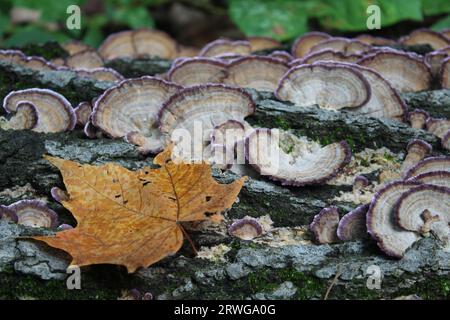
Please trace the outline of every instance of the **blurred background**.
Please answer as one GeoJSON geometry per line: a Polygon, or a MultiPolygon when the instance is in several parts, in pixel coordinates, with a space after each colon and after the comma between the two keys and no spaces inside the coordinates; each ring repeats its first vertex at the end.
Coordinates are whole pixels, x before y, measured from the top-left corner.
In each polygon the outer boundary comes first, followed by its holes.
{"type": "Polygon", "coordinates": [[[97,47],[108,34],[123,30],[143,27],[160,29],[166,31],[182,44],[200,47],[206,43],[219,37],[241,38],[245,36],[269,36],[288,43],[307,31],[316,30],[349,36],[355,33],[368,33],[390,37],[396,37],[419,27],[427,27],[438,31],[450,27],[450,0],[181,0],[177,1],[173,0],[0,0],[0,46],[9,47],[52,40],[64,42],[70,39],[79,39],[89,45],[97,47]],[[381,10],[382,30],[366,30],[366,9],[371,4],[377,4],[381,10]],[[66,29],[67,7],[74,4],[81,8],[81,30],[66,29]]]}

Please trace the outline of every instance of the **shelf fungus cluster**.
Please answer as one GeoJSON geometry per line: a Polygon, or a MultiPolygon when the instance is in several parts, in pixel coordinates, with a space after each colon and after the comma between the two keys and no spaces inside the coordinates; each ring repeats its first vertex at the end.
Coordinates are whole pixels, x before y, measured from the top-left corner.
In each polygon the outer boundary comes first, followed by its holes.
{"type": "Polygon", "coordinates": [[[8,121],[1,125],[3,128],[19,130],[30,129],[37,132],[61,132],[73,130],[76,123],[76,115],[70,103],[61,95],[51,90],[45,89],[25,89],[11,92],[6,96],[3,102],[3,107],[7,114],[11,115],[8,121]]]}
{"type": "Polygon", "coordinates": [[[55,229],[58,225],[58,214],[52,210],[43,202],[39,200],[22,200],[7,206],[0,205],[0,219],[20,224],[25,226],[37,228],[48,228],[55,229]]]}

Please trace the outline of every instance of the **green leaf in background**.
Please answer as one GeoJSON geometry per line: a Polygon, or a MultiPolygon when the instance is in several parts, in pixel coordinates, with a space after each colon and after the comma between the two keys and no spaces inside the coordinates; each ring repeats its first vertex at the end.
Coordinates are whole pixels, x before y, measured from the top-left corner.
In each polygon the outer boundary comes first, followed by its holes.
{"type": "Polygon", "coordinates": [[[68,36],[60,32],[50,32],[40,29],[35,26],[29,25],[29,26],[17,28],[12,36],[5,40],[3,44],[6,46],[22,46],[26,44],[33,43],[43,43],[49,41],[56,41],[63,42],[69,40],[68,36]]]}
{"type": "Polygon", "coordinates": [[[68,17],[67,12],[67,7],[71,5],[77,5],[81,6],[87,0],[14,0],[13,3],[14,7],[22,7],[37,10],[41,12],[41,19],[48,22],[58,22],[64,21],[68,17]]]}
{"type": "Polygon", "coordinates": [[[142,27],[150,28],[154,27],[154,21],[146,7],[125,7],[127,6],[119,7],[115,7],[110,4],[107,7],[107,15],[111,17],[111,20],[117,23],[126,25],[131,28],[144,28],[142,27]]]}
{"type": "Polygon", "coordinates": [[[431,29],[435,31],[441,31],[445,29],[450,29],[450,15],[440,20],[433,25],[432,25],[431,29]]]}
{"type": "Polygon", "coordinates": [[[369,5],[379,5],[381,13],[381,26],[388,26],[400,21],[409,19],[418,21],[422,20],[421,5],[421,0],[341,0],[337,1],[333,0],[319,0],[324,4],[328,5],[328,9],[322,8],[321,16],[319,21],[325,28],[336,29],[343,31],[362,31],[367,30],[366,22],[368,17],[366,10],[369,5]]]}
{"type": "Polygon", "coordinates": [[[422,9],[424,14],[427,15],[435,15],[445,13],[450,13],[450,1],[448,0],[422,0],[422,9]]]}
{"type": "Polygon", "coordinates": [[[307,1],[283,0],[267,0],[263,1],[259,0],[231,0],[229,3],[229,15],[236,25],[248,36],[270,36],[280,40],[288,40],[306,32],[308,30],[307,25],[307,1]]]}

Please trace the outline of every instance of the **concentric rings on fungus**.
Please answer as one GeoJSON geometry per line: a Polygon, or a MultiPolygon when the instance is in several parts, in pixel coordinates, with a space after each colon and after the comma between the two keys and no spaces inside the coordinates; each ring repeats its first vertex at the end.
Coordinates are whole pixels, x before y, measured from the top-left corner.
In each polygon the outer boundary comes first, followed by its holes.
{"type": "Polygon", "coordinates": [[[360,54],[369,51],[372,47],[372,46],[362,42],[358,40],[350,39],[339,37],[333,37],[322,41],[318,43],[310,49],[308,53],[318,52],[323,50],[328,49],[341,52],[347,55],[352,54],[360,54]]]}
{"type": "Polygon", "coordinates": [[[450,172],[450,156],[442,156],[438,157],[430,157],[422,160],[415,165],[407,171],[404,177],[406,179],[425,173],[435,171],[443,171],[450,172]]]}
{"type": "Polygon", "coordinates": [[[309,106],[317,104],[321,108],[338,110],[345,108],[356,108],[361,106],[368,102],[371,96],[371,89],[369,84],[362,74],[354,68],[348,65],[319,62],[310,65],[302,65],[291,68],[283,77],[280,81],[275,94],[278,99],[284,101],[289,101],[299,106],[309,106]]]}
{"type": "MultiPolygon", "coordinates": [[[[288,185],[297,186],[321,184],[329,180],[338,174],[344,166],[350,162],[351,156],[351,149],[345,141],[337,143],[330,144],[324,147],[317,146],[313,144],[298,148],[294,145],[292,149],[296,152],[286,153],[281,146],[285,140],[289,140],[291,134],[274,129],[257,128],[245,137],[245,157],[247,162],[259,173],[266,176],[270,179],[276,181],[280,181],[282,185],[288,185]]],[[[297,140],[295,143],[300,144],[297,140]]]]}
{"type": "Polygon", "coordinates": [[[19,102],[17,106],[15,114],[7,121],[5,125],[5,129],[22,130],[32,130],[37,126],[38,122],[38,113],[35,106],[32,103],[24,101],[25,102],[19,102]]]}
{"type": "Polygon", "coordinates": [[[233,120],[244,123],[244,118],[254,113],[255,109],[255,105],[249,94],[242,89],[227,86],[219,84],[206,84],[183,89],[175,94],[167,100],[161,109],[158,117],[159,127],[162,133],[166,138],[166,142],[172,141],[176,143],[175,146],[181,148],[179,152],[186,152],[187,157],[191,155],[191,151],[207,145],[210,141],[212,132],[215,127],[228,121],[233,120]],[[184,139],[181,145],[177,143],[180,138],[184,139]],[[186,139],[182,137],[190,137],[186,139]]]}
{"type": "Polygon", "coordinates": [[[363,57],[362,55],[356,53],[350,54],[345,54],[341,52],[330,49],[325,49],[319,51],[308,54],[296,62],[295,64],[293,63],[290,65],[293,66],[303,64],[310,64],[319,61],[325,61],[346,62],[353,63],[357,61],[363,57]]]}
{"type": "Polygon", "coordinates": [[[178,53],[178,45],[171,37],[162,31],[143,29],[139,29],[135,30],[123,31],[111,35],[107,37],[98,50],[101,57],[106,61],[112,60],[118,58],[128,57],[132,58],[147,57],[158,57],[168,59],[174,59],[178,53]]]}
{"type": "Polygon", "coordinates": [[[219,39],[209,43],[203,47],[198,56],[205,57],[219,57],[232,56],[239,55],[237,56],[249,55],[251,52],[251,44],[247,41],[240,41],[242,40],[234,41],[226,39],[219,39]]]}
{"type": "Polygon", "coordinates": [[[364,204],[366,205],[361,205],[344,215],[339,222],[337,230],[337,235],[340,240],[345,241],[351,241],[368,238],[366,222],[366,214],[369,208],[369,204],[364,204]]]}
{"type": "Polygon", "coordinates": [[[450,171],[432,171],[430,172],[426,172],[409,178],[408,181],[412,181],[419,182],[423,184],[428,184],[446,187],[450,187],[450,171]]]}
{"type": "Polygon", "coordinates": [[[448,57],[442,61],[441,68],[439,72],[441,88],[446,89],[450,89],[450,57],[448,57]]]}
{"type": "Polygon", "coordinates": [[[429,89],[431,85],[432,76],[429,68],[425,62],[418,56],[411,53],[407,53],[391,50],[382,50],[358,60],[357,64],[373,69],[381,74],[384,78],[388,80],[393,87],[400,92],[415,92],[429,89]]]}
{"type": "Polygon", "coordinates": [[[399,42],[404,45],[412,45],[429,44],[433,49],[438,50],[450,45],[450,38],[449,38],[442,34],[428,29],[419,29],[412,32],[408,35],[400,38],[399,42]]]}
{"type": "Polygon", "coordinates": [[[326,208],[322,209],[318,214],[314,216],[313,220],[309,227],[310,231],[314,234],[315,241],[319,244],[335,243],[340,241],[337,235],[337,231],[339,222],[339,218],[338,207],[333,206],[326,208]]]}
{"type": "Polygon", "coordinates": [[[439,51],[434,51],[426,54],[424,60],[430,67],[431,72],[434,77],[440,77],[440,72],[443,61],[448,57],[449,57],[449,53],[445,51],[441,50],[437,50],[439,51]]]}
{"type": "MultiPolygon", "coordinates": [[[[229,120],[217,126],[213,129],[211,136],[211,151],[213,155],[214,163],[222,169],[227,169],[231,167],[235,162],[235,152],[238,144],[242,144],[241,143],[245,137],[245,124],[235,120],[229,120]]],[[[239,161],[236,163],[245,163],[239,161]]]]}
{"type": "Polygon", "coordinates": [[[417,233],[401,229],[397,222],[395,215],[395,205],[402,194],[421,184],[410,181],[396,181],[388,184],[377,192],[370,203],[366,218],[366,223],[368,232],[377,243],[381,250],[390,256],[397,258],[402,258],[407,249],[415,242],[421,238],[417,233]]]}
{"type": "Polygon", "coordinates": [[[89,49],[77,53],[70,56],[66,58],[65,65],[73,69],[89,69],[102,68],[104,65],[103,59],[100,56],[94,49],[89,49]]]}
{"type": "Polygon", "coordinates": [[[251,36],[253,37],[248,37],[247,40],[250,44],[252,53],[253,52],[263,50],[278,48],[282,46],[282,44],[278,41],[270,37],[258,36],[251,36]]]}
{"type": "Polygon", "coordinates": [[[450,130],[450,120],[448,119],[440,119],[432,118],[430,117],[426,122],[426,130],[436,136],[442,139],[447,131],[450,130]]]}
{"type": "Polygon", "coordinates": [[[32,227],[56,228],[58,224],[58,215],[52,210],[47,207],[45,203],[39,200],[21,200],[7,207],[11,210],[17,215],[18,219],[17,223],[23,225],[32,227]]]}
{"type": "Polygon", "coordinates": [[[331,38],[331,36],[325,33],[321,32],[310,32],[298,38],[297,38],[292,47],[292,54],[294,58],[300,58],[306,55],[313,46],[324,40],[331,38]]]}
{"type": "Polygon", "coordinates": [[[26,90],[13,91],[8,94],[3,101],[3,107],[7,113],[16,113],[24,101],[34,106],[37,113],[38,120],[36,125],[33,128],[34,131],[41,132],[60,132],[73,130],[76,123],[76,117],[71,105],[62,95],[51,90],[45,89],[24,89],[26,90]]]}
{"type": "Polygon", "coordinates": [[[173,83],[152,77],[145,76],[140,78],[124,80],[115,86],[108,89],[95,101],[91,119],[94,126],[99,128],[108,135],[113,138],[117,138],[126,137],[129,142],[136,144],[140,147],[139,150],[143,153],[158,153],[162,148],[162,140],[157,125],[157,120],[158,112],[166,99],[182,88],[173,83]]]}
{"type": "Polygon", "coordinates": [[[283,62],[277,59],[263,56],[247,56],[235,60],[230,63],[227,68],[227,72],[226,76],[223,80],[224,85],[225,84],[236,86],[243,88],[251,88],[260,91],[268,91],[272,92],[276,90],[280,80],[289,69],[289,67],[283,62]]]}
{"type": "Polygon", "coordinates": [[[6,206],[0,205],[0,220],[5,221],[7,221],[17,223],[18,219],[18,218],[15,212],[6,206]]]}
{"type": "Polygon", "coordinates": [[[184,86],[189,86],[210,83],[221,83],[226,76],[226,72],[227,64],[217,59],[207,58],[192,58],[188,59],[184,59],[173,64],[168,73],[168,80],[184,86]]]}
{"type": "Polygon", "coordinates": [[[80,126],[85,126],[88,121],[90,116],[92,112],[92,106],[90,102],[82,102],[78,104],[78,105],[74,110],[77,120],[77,124],[80,126]]]}
{"type": "Polygon", "coordinates": [[[228,233],[233,236],[239,238],[243,240],[251,240],[259,236],[263,233],[263,229],[259,222],[255,219],[251,218],[244,218],[236,221],[228,228],[228,233]]]}
{"type": "Polygon", "coordinates": [[[400,170],[401,170],[403,177],[407,174],[409,169],[411,168],[428,155],[432,150],[432,146],[426,142],[422,140],[418,139],[413,139],[408,143],[407,148],[407,154],[403,162],[400,170]]]}
{"type": "Polygon", "coordinates": [[[125,78],[113,69],[109,68],[95,68],[93,69],[79,69],[75,70],[78,76],[83,77],[85,77],[93,79],[100,81],[115,82],[121,81],[125,78]]]}
{"type": "Polygon", "coordinates": [[[396,44],[396,41],[391,39],[380,37],[373,36],[368,34],[360,34],[362,35],[358,35],[355,39],[367,44],[370,45],[387,46],[396,44]]]}

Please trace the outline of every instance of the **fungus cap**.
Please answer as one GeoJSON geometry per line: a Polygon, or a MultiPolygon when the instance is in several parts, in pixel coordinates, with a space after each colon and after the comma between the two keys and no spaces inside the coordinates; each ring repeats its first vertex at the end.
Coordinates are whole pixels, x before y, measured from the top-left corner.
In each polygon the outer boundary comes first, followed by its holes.
{"type": "Polygon", "coordinates": [[[435,171],[445,171],[450,172],[450,156],[442,156],[438,157],[430,157],[422,160],[415,165],[407,171],[404,178],[409,178],[425,173],[435,171]]]}
{"type": "Polygon", "coordinates": [[[100,68],[104,66],[103,60],[100,56],[96,51],[92,49],[88,49],[77,53],[70,56],[66,59],[65,65],[73,69],[89,69],[100,68]]]}
{"type": "Polygon", "coordinates": [[[45,203],[39,200],[21,200],[7,207],[11,210],[17,215],[18,219],[17,223],[23,225],[31,227],[56,228],[58,224],[58,215],[54,211],[47,207],[45,203]]]}
{"type": "Polygon", "coordinates": [[[109,68],[95,68],[93,69],[79,69],[75,70],[78,76],[83,77],[85,77],[93,79],[100,81],[115,82],[121,81],[125,78],[113,69],[109,68]]]}
{"type": "Polygon", "coordinates": [[[366,205],[361,205],[344,215],[339,222],[337,230],[337,235],[340,240],[345,241],[352,241],[367,238],[366,215],[370,204],[364,204],[366,205]]]}
{"type": "Polygon", "coordinates": [[[250,44],[252,53],[253,52],[263,50],[273,49],[281,47],[282,45],[280,42],[270,37],[260,36],[251,36],[253,37],[248,37],[247,40],[250,44]]]}
{"type": "Polygon", "coordinates": [[[259,236],[263,233],[263,229],[259,222],[255,219],[251,218],[244,218],[236,221],[228,228],[228,233],[233,236],[239,238],[243,240],[251,240],[259,236]]]}
{"type": "Polygon", "coordinates": [[[353,63],[357,61],[362,58],[362,55],[355,53],[351,54],[347,54],[337,51],[330,49],[326,49],[314,52],[313,52],[305,56],[299,61],[295,64],[290,66],[302,64],[310,64],[319,61],[327,61],[346,62],[353,63]]]}
{"type": "Polygon", "coordinates": [[[300,58],[307,54],[311,48],[320,42],[327,39],[331,38],[331,36],[325,33],[321,32],[310,32],[298,38],[297,38],[292,47],[292,53],[293,57],[298,58],[300,58]]]}
{"type": "Polygon", "coordinates": [[[77,120],[77,124],[81,126],[85,126],[89,119],[92,112],[92,106],[90,102],[82,102],[78,104],[78,105],[74,110],[77,120]]]}
{"type": "Polygon", "coordinates": [[[426,122],[426,127],[427,131],[428,131],[434,135],[442,139],[447,131],[450,130],[450,120],[448,119],[440,119],[432,118],[430,117],[426,122]]]}
{"type": "Polygon", "coordinates": [[[226,76],[226,72],[227,64],[217,59],[207,58],[193,58],[189,59],[184,59],[173,64],[168,73],[168,80],[184,86],[189,86],[210,83],[221,83],[226,76]]]}
{"type": "Polygon", "coordinates": [[[338,207],[333,206],[326,208],[322,209],[318,214],[314,216],[313,220],[310,225],[309,228],[314,235],[316,242],[320,244],[332,243],[339,242],[339,238],[337,236],[337,230],[339,222],[339,218],[338,207]]]}
{"type": "Polygon", "coordinates": [[[450,45],[450,39],[444,35],[438,32],[433,31],[428,29],[419,29],[412,32],[408,35],[400,38],[399,42],[404,45],[412,45],[429,44],[433,49],[438,50],[450,45]]]}
{"type": "Polygon", "coordinates": [[[38,113],[35,106],[31,103],[26,101],[21,101],[23,102],[18,102],[17,107],[15,113],[8,122],[8,127],[14,130],[31,130],[37,127],[39,118],[38,113]]]}
{"type": "Polygon", "coordinates": [[[251,44],[247,41],[234,41],[226,39],[219,39],[209,43],[203,47],[198,56],[209,57],[218,57],[234,55],[238,55],[240,56],[245,55],[249,55],[251,52],[251,44]]]}
{"type": "Polygon", "coordinates": [[[6,206],[0,205],[0,220],[4,221],[8,221],[12,222],[17,223],[18,219],[18,218],[15,212],[6,206]]]}
{"type": "Polygon", "coordinates": [[[408,178],[408,181],[412,181],[419,182],[423,184],[428,184],[446,187],[450,188],[450,171],[430,171],[432,172],[427,172],[408,178]]]}
{"type": "Polygon", "coordinates": [[[309,53],[317,52],[322,50],[329,49],[336,51],[339,51],[345,54],[358,54],[366,52],[373,48],[372,46],[362,42],[358,40],[349,39],[340,37],[333,37],[322,41],[318,43],[310,49],[309,53]]]}
{"type": "Polygon", "coordinates": [[[426,122],[430,117],[429,113],[424,110],[420,109],[416,109],[408,113],[408,119],[412,127],[416,129],[423,129],[425,126],[426,122]]]}
{"type": "Polygon", "coordinates": [[[58,187],[52,187],[51,192],[52,198],[56,201],[60,203],[64,202],[62,201],[67,201],[69,200],[69,196],[67,192],[63,190],[58,187]]]}
{"type": "Polygon", "coordinates": [[[450,57],[447,57],[442,61],[441,68],[439,72],[439,73],[441,88],[446,89],[450,89],[450,57]]]}
{"type": "Polygon", "coordinates": [[[387,46],[396,44],[396,41],[386,38],[374,36],[367,34],[360,34],[362,35],[358,35],[355,39],[367,44],[370,45],[387,46]]]}

